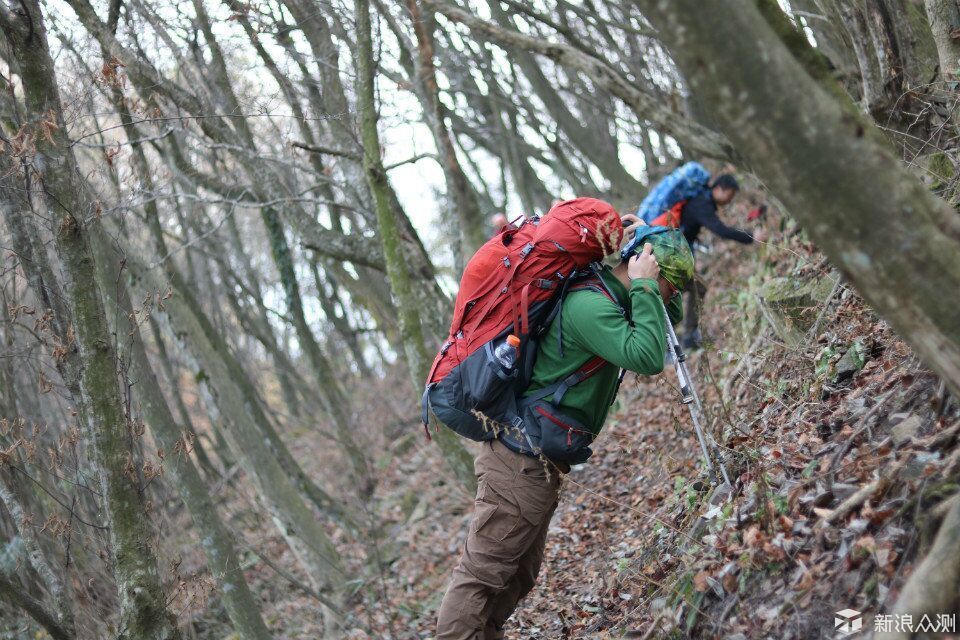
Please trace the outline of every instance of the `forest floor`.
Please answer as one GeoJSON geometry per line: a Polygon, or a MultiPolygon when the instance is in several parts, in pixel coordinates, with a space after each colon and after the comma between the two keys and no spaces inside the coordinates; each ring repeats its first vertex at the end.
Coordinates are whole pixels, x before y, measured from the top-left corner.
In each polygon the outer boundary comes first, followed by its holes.
{"type": "MultiPolygon", "coordinates": [[[[686,407],[680,404],[672,366],[658,377],[627,377],[616,407],[594,447],[593,457],[566,477],[559,506],[552,523],[539,582],[508,624],[508,638],[833,638],[834,612],[850,608],[864,613],[864,630],[872,629],[876,613],[888,612],[910,571],[936,532],[938,509],[957,489],[959,419],[955,402],[945,407],[939,380],[919,364],[909,349],[843,283],[829,288],[828,298],[802,311],[814,325],[790,345],[775,331],[759,300],[773,279],[788,276],[795,284],[833,282],[824,258],[789,228],[775,242],[758,248],[719,243],[704,260],[709,291],[703,316],[708,345],[689,360],[715,434],[726,449],[727,464],[736,487],[731,499],[711,504],[711,484],[704,473],[686,407]]],[[[349,638],[431,638],[439,601],[460,552],[472,511],[472,497],[457,488],[431,445],[412,424],[383,455],[377,494],[383,534],[377,550],[384,568],[377,575],[358,573],[349,638]]],[[[265,617],[278,638],[315,638],[320,626],[316,602],[253,556],[247,574],[264,601],[265,617]]],[[[265,523],[245,522],[246,538],[277,566],[294,565],[285,547],[265,523]]],[[[306,434],[297,451],[309,471],[330,476],[306,434]]],[[[346,564],[357,564],[371,551],[340,538],[346,564]]]]}
{"type": "MultiPolygon", "coordinates": [[[[955,406],[945,411],[939,381],[913,358],[910,350],[843,284],[833,287],[826,303],[808,310],[816,324],[799,343],[789,347],[761,316],[757,300],[770,280],[785,275],[799,283],[822,281],[832,275],[824,260],[796,233],[762,248],[716,243],[706,261],[709,287],[703,326],[712,343],[690,359],[716,435],[728,449],[728,464],[737,487],[731,500],[713,505],[686,408],[679,404],[672,367],[659,377],[629,379],[588,463],[569,473],[551,528],[540,580],[510,621],[508,638],[834,638],[834,612],[850,608],[864,613],[864,629],[873,629],[873,615],[889,610],[915,561],[936,530],[938,505],[955,492],[960,450],[955,447],[959,423],[955,406]]],[[[436,608],[463,541],[471,509],[470,499],[431,485],[437,469],[422,467],[419,456],[400,468],[415,475],[419,501],[396,531],[405,550],[393,566],[383,613],[394,606],[393,632],[400,637],[430,637],[436,608]]]]}

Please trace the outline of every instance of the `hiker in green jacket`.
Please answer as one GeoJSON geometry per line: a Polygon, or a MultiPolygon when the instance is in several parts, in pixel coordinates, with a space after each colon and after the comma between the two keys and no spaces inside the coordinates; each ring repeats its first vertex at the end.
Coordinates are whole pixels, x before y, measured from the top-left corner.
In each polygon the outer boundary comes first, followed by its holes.
{"type": "MultiPolygon", "coordinates": [[[[597,356],[605,361],[595,374],[565,391],[557,411],[586,427],[594,436],[600,431],[616,393],[620,368],[649,376],[662,372],[666,348],[663,302],[674,325],[682,319],[682,292],[694,274],[693,256],[684,238],[676,229],[651,235],[641,252],[600,273],[604,288],[574,290],[566,296],[560,313],[541,340],[527,396],[567,378],[597,356]]],[[[498,439],[482,443],[475,465],[479,482],[475,509],[461,558],[439,609],[437,640],[490,640],[504,638],[503,627],[518,603],[534,586],[541,565],[549,523],[557,505],[562,476],[570,470],[569,464],[533,456],[508,430],[498,439]]]]}

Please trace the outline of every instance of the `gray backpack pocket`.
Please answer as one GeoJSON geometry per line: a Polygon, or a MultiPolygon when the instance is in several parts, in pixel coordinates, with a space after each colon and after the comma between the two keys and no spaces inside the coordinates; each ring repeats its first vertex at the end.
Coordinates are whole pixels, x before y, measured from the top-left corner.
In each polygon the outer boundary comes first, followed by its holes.
{"type": "Polygon", "coordinates": [[[573,464],[584,463],[592,454],[590,447],[594,438],[593,433],[580,422],[559,411],[552,403],[543,399],[535,399],[522,404],[523,425],[530,442],[538,449],[538,453],[551,460],[573,464]]]}
{"type": "Polygon", "coordinates": [[[428,386],[425,391],[423,399],[424,413],[429,407],[438,420],[457,433],[472,440],[481,441],[494,439],[516,412],[516,380],[518,376],[518,367],[507,369],[494,358],[494,347],[504,340],[494,340],[476,351],[463,361],[441,380],[428,386]]]}

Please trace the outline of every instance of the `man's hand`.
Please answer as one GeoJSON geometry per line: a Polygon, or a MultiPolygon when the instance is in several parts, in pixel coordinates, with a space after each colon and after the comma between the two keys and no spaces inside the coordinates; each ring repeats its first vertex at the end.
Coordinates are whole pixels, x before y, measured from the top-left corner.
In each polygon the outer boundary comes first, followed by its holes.
{"type": "Polygon", "coordinates": [[[637,216],[633,214],[626,214],[620,217],[624,227],[624,233],[623,237],[624,241],[624,245],[632,239],[637,229],[642,226],[647,226],[646,223],[637,216]]]}
{"type": "Polygon", "coordinates": [[[645,278],[656,279],[659,277],[660,269],[656,258],[652,252],[652,245],[649,243],[645,243],[641,254],[633,256],[628,263],[628,275],[633,280],[645,278]]]}

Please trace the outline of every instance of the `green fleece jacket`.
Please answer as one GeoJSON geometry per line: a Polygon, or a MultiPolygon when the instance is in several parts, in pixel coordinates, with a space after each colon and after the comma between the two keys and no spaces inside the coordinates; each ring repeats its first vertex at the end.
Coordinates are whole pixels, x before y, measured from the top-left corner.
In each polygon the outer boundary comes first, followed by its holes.
{"type": "MultiPolygon", "coordinates": [[[[530,384],[525,395],[552,384],[579,370],[585,363],[597,355],[609,363],[591,377],[568,390],[562,398],[560,411],[579,421],[596,435],[602,427],[614,398],[620,368],[646,375],[652,375],[662,372],[666,350],[665,328],[660,295],[656,281],[651,279],[633,279],[629,292],[607,267],[600,275],[623,307],[631,309],[631,321],[627,321],[618,308],[608,297],[594,290],[580,290],[569,293],[564,301],[559,321],[555,320],[541,341],[530,384]],[[562,334],[563,354],[561,358],[557,332],[562,334]]],[[[676,295],[668,305],[668,313],[674,325],[682,319],[682,298],[676,295]]]]}

